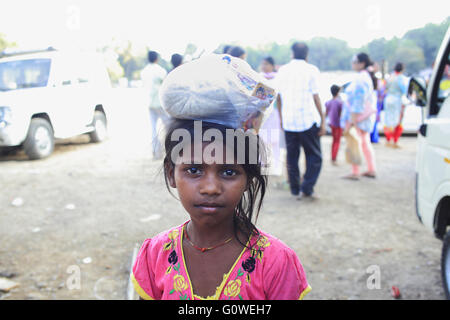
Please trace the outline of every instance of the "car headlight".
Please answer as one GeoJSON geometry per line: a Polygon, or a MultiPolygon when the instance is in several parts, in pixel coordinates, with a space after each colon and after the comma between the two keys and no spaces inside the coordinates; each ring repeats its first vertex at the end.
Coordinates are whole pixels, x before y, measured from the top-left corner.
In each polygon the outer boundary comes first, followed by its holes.
{"type": "Polygon", "coordinates": [[[0,106],[0,128],[6,127],[7,125],[12,123],[12,110],[8,107],[4,106],[0,106]]]}

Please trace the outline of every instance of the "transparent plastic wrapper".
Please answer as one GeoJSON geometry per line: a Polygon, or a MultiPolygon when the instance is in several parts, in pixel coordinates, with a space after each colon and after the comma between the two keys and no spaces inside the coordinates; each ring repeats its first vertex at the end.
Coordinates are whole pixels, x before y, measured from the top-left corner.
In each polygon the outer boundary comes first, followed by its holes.
{"type": "Polygon", "coordinates": [[[182,65],[170,72],[164,81],[160,89],[160,100],[165,111],[173,118],[184,119],[201,120],[220,124],[233,128],[252,129],[257,132],[268,115],[267,110],[276,97],[276,91],[269,86],[264,78],[252,69],[248,63],[241,59],[225,55],[212,54],[182,65]]]}

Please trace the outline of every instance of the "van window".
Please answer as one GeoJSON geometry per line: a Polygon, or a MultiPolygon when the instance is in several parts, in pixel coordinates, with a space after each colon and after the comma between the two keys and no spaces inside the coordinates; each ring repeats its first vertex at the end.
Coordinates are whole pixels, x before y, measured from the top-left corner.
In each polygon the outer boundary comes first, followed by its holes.
{"type": "Polygon", "coordinates": [[[36,87],[43,87],[47,86],[50,70],[50,59],[28,59],[26,60],[17,60],[1,63],[0,64],[0,91],[12,90],[36,87]]]}
{"type": "Polygon", "coordinates": [[[440,65],[437,74],[435,85],[433,89],[432,98],[430,106],[430,115],[436,115],[438,114],[443,103],[449,98],[450,92],[450,44],[449,44],[445,53],[443,60],[440,65]]]}

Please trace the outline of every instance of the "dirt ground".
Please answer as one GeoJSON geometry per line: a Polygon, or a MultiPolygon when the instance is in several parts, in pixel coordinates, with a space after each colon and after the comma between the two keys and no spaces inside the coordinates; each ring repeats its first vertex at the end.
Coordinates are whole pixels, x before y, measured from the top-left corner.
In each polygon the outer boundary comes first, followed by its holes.
{"type": "MultiPolygon", "coordinates": [[[[60,141],[51,157],[37,161],[28,161],[23,153],[0,157],[0,274],[8,275],[21,285],[7,293],[0,293],[0,299],[126,299],[126,292],[133,249],[146,238],[188,219],[180,204],[166,190],[160,170],[162,162],[150,160],[148,111],[139,104],[130,103],[128,99],[131,95],[117,94],[116,108],[110,121],[111,136],[105,143],[91,145],[87,136],[60,141]],[[72,274],[73,268],[80,268],[81,288],[69,289],[67,283],[72,274]]],[[[305,268],[309,282],[313,289],[306,299],[392,299],[391,286],[399,287],[403,299],[444,299],[440,275],[441,242],[417,220],[414,207],[414,170],[416,137],[405,137],[401,139],[402,150],[387,149],[383,142],[375,146],[379,176],[374,180],[347,181],[339,178],[351,169],[345,164],[342,145],[337,168],[329,162],[331,137],[327,136],[322,139],[324,163],[316,190],[319,200],[315,202],[299,202],[291,198],[287,190],[277,189],[272,180],[257,226],[281,239],[297,252],[305,268]],[[380,270],[380,289],[369,289],[366,282],[371,274],[366,271],[372,265],[380,270]]]]}

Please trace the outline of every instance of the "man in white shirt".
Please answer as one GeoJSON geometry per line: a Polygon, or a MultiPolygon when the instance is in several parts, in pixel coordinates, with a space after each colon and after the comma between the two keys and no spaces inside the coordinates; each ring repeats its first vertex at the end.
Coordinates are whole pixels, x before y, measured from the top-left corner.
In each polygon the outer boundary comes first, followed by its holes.
{"type": "Polygon", "coordinates": [[[148,59],[149,63],[141,72],[141,78],[143,82],[143,86],[148,95],[150,117],[152,129],[151,137],[152,141],[152,154],[154,159],[158,159],[162,157],[162,147],[158,137],[156,128],[158,119],[162,120],[163,124],[165,124],[169,118],[167,114],[162,107],[159,98],[159,89],[163,81],[167,74],[166,70],[157,64],[159,57],[158,53],[154,51],[148,51],[148,59]]]}
{"type": "Polygon", "coordinates": [[[278,102],[278,109],[281,121],[280,125],[285,132],[287,155],[287,168],[291,193],[299,200],[303,198],[313,199],[314,188],[320,173],[322,162],[322,158],[320,142],[320,136],[325,135],[325,118],[318,92],[318,78],[320,73],[317,67],[307,63],[308,48],[305,43],[296,42],[292,45],[293,59],[279,69],[276,79],[276,85],[279,91],[278,102]],[[304,175],[302,184],[300,184],[300,177],[299,160],[301,147],[304,148],[306,159],[306,171],[304,175]],[[321,116],[320,126],[316,122],[317,116],[321,116]]]}

